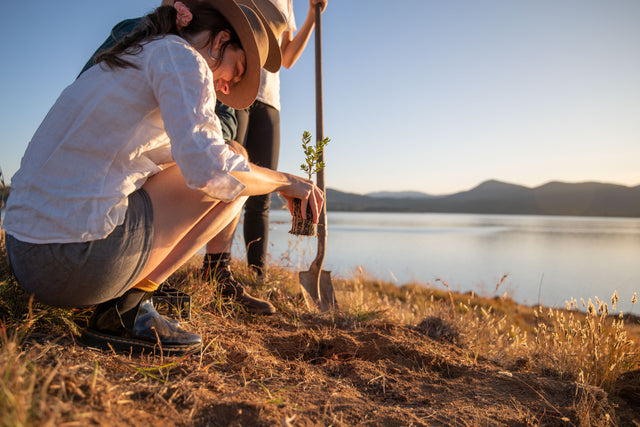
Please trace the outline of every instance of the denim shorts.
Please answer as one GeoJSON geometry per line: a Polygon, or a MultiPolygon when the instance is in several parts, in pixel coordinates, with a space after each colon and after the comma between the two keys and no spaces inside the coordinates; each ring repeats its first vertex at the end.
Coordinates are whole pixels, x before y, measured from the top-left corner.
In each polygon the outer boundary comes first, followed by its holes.
{"type": "Polygon", "coordinates": [[[118,297],[131,288],[148,261],[153,240],[153,210],[150,198],[144,190],[140,189],[128,197],[128,209],[123,223],[115,228],[106,238],[87,242],[58,244],[35,244],[20,241],[7,234],[6,239],[7,256],[12,270],[20,286],[27,292],[34,295],[35,299],[47,305],[65,308],[91,306],[118,297]]]}

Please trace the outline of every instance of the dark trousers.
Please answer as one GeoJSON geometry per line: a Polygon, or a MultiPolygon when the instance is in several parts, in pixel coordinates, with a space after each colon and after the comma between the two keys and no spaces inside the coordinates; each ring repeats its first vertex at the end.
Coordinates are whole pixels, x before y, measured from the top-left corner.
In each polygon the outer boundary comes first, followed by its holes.
{"type": "MultiPolygon", "coordinates": [[[[251,162],[273,170],[277,170],[280,144],[280,122],[279,111],[269,105],[256,101],[253,105],[244,110],[237,110],[238,130],[237,141],[243,144],[247,150],[251,162]]],[[[268,242],[270,195],[250,196],[245,205],[244,228],[244,239],[247,250],[247,257],[248,265],[261,273],[265,265],[268,242]]]]}

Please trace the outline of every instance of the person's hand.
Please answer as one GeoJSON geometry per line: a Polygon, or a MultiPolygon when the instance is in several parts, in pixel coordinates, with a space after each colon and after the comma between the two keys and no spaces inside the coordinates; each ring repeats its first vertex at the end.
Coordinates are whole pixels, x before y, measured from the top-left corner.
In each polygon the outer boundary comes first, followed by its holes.
{"type": "Polygon", "coordinates": [[[328,0],[309,0],[310,10],[311,11],[315,12],[316,8],[316,5],[319,4],[321,5],[321,13],[324,12],[327,6],[328,0]]]}
{"type": "Polygon", "coordinates": [[[293,200],[297,198],[301,200],[302,217],[306,219],[307,204],[310,204],[313,215],[313,222],[317,223],[319,219],[319,214],[322,208],[324,201],[324,195],[321,189],[316,186],[313,181],[290,174],[291,184],[278,192],[287,200],[287,204],[290,212],[293,216],[293,200]]]}

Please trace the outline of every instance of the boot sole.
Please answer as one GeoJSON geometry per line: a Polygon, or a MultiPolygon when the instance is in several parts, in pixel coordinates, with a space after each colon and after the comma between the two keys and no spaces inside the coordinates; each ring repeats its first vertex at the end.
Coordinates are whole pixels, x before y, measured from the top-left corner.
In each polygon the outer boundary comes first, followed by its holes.
{"type": "Polygon", "coordinates": [[[85,346],[99,350],[108,351],[125,352],[139,354],[155,354],[159,355],[161,353],[165,356],[180,355],[191,352],[196,353],[201,351],[201,343],[185,345],[160,345],[156,343],[107,335],[90,329],[84,329],[79,340],[85,346]]]}

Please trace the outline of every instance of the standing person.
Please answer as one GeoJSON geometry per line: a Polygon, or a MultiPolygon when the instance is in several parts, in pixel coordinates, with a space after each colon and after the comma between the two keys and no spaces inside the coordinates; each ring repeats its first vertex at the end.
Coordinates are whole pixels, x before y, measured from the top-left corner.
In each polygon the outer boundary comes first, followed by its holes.
{"type": "Polygon", "coordinates": [[[144,25],[96,58],[97,63],[63,91],[32,138],[13,179],[4,223],[8,261],[20,286],[42,303],[59,307],[97,306],[81,338],[87,344],[97,347],[139,351],[160,349],[174,354],[200,347],[202,338],[156,313],[150,296],[158,286],[237,216],[249,196],[279,191],[291,205],[296,197],[311,205],[315,221],[323,202],[323,192],[307,179],[250,164],[241,154],[243,148],[226,144],[214,109],[217,98],[233,108],[245,108],[255,100],[260,82],[260,70],[270,56],[267,31],[254,11],[231,0],[184,0],[172,6],[162,6],[144,18],[144,25]]]}
{"type": "MultiPolygon", "coordinates": [[[[272,72],[262,69],[260,89],[256,100],[249,108],[236,111],[238,123],[238,141],[244,145],[249,155],[249,159],[256,164],[273,170],[277,169],[280,145],[280,82],[279,71],[272,72]]],[[[309,0],[309,9],[304,23],[295,36],[296,27],[292,0],[252,0],[256,7],[266,16],[272,16],[280,12],[286,19],[286,27],[280,37],[280,47],[283,67],[290,68],[294,65],[305,48],[315,24],[316,5],[320,4],[322,13],[326,8],[328,0],[309,0]]],[[[250,268],[260,276],[264,274],[268,244],[270,194],[251,196],[245,205],[244,226],[244,240],[247,252],[247,261],[250,268]]],[[[213,242],[208,242],[202,270],[204,280],[216,281],[223,284],[231,283],[235,288],[243,288],[230,272],[230,244],[227,251],[220,251],[221,247],[213,242]]],[[[267,314],[275,312],[275,308],[263,312],[267,314]]]]}

